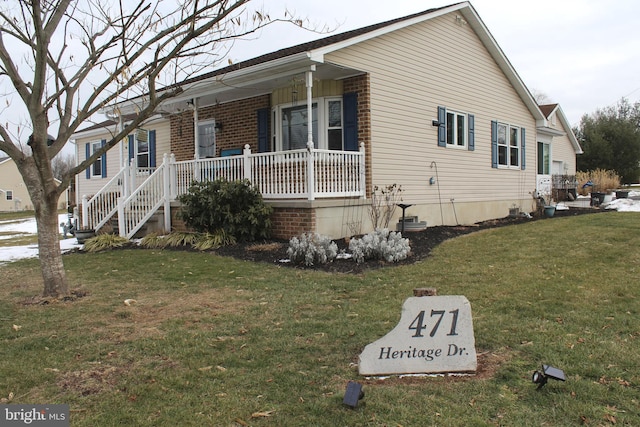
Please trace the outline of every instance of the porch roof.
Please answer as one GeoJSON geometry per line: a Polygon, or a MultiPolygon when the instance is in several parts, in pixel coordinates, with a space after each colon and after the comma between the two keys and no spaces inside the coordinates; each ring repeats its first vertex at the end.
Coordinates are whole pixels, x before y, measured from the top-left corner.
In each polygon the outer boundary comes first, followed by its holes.
{"type": "MultiPolygon", "coordinates": [[[[314,76],[319,79],[340,79],[360,74],[365,71],[345,67],[325,62],[324,57],[327,53],[403,28],[453,12],[460,13],[459,19],[472,27],[523,101],[537,122],[538,126],[546,126],[546,118],[539,108],[533,97],[471,4],[465,1],[442,7],[429,9],[425,11],[333,35],[272,52],[206,73],[169,86],[168,89],[180,86],[184,89],[182,94],[166,102],[160,109],[160,113],[175,113],[184,110],[187,102],[197,97],[200,105],[211,105],[270,93],[276,88],[287,86],[292,76],[308,71],[310,66],[316,65],[314,76]]],[[[126,113],[133,112],[141,98],[134,98],[119,105],[120,110],[126,113]]]]}

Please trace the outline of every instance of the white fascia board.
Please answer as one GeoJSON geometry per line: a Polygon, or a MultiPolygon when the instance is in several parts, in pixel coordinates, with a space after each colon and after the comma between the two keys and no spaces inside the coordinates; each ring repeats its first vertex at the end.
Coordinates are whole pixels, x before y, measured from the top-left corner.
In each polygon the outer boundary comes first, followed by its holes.
{"type": "Polygon", "coordinates": [[[576,154],[584,154],[580,144],[571,127],[559,103],[554,111],[560,119],[560,123],[561,122],[575,150],[576,154]]]}

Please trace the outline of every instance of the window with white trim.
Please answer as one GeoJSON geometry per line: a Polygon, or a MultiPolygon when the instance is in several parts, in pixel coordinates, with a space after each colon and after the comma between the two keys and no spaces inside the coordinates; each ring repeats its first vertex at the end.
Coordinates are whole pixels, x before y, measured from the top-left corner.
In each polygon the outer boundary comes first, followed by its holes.
{"type": "Polygon", "coordinates": [[[215,157],[216,149],[216,137],[215,120],[211,120],[207,121],[198,122],[198,158],[211,158],[215,157]]]}
{"type": "Polygon", "coordinates": [[[7,202],[13,200],[13,191],[11,190],[6,190],[5,193],[7,202]]]}
{"type": "MultiPolygon", "coordinates": [[[[91,175],[94,177],[102,177],[102,168],[103,156],[99,156],[91,166],[91,175]]],[[[101,141],[91,142],[91,155],[102,148],[102,144],[101,141]]]]}
{"type": "MultiPolygon", "coordinates": [[[[341,97],[328,97],[315,99],[312,105],[312,138],[316,148],[335,150],[344,150],[344,143],[343,102],[341,97]]],[[[273,109],[273,141],[277,150],[292,150],[306,148],[308,137],[308,112],[306,102],[301,103],[279,105],[273,109]]]]}
{"type": "Polygon", "coordinates": [[[142,168],[150,168],[150,154],[149,133],[147,130],[141,129],[137,129],[135,133],[135,149],[136,161],[137,167],[142,168]]]}
{"type": "Polygon", "coordinates": [[[520,139],[520,128],[502,123],[497,123],[497,130],[498,162],[498,166],[519,168],[520,164],[520,152],[521,148],[520,139]]]}
{"type": "Polygon", "coordinates": [[[538,150],[537,173],[541,175],[551,175],[551,169],[550,164],[551,166],[550,144],[541,142],[538,142],[538,150]]]}
{"type": "Polygon", "coordinates": [[[449,110],[446,111],[446,146],[463,148],[467,146],[467,114],[457,112],[449,110]]]}

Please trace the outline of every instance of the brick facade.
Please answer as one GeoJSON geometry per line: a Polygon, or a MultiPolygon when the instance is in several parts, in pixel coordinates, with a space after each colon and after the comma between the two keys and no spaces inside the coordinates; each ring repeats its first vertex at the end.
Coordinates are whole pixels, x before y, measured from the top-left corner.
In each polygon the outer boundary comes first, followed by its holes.
{"type": "MultiPolygon", "coordinates": [[[[250,145],[253,152],[257,151],[258,135],[257,110],[271,107],[270,94],[221,104],[199,108],[198,115],[200,121],[215,119],[217,123],[222,125],[222,129],[216,136],[216,155],[220,155],[220,149],[241,148],[246,144],[250,145]]],[[[344,79],[343,84],[344,93],[358,92],[358,141],[364,143],[366,152],[366,182],[371,184],[371,132],[369,76],[367,74],[344,79]]],[[[316,211],[312,208],[295,207],[287,208],[275,207],[272,216],[272,233],[274,237],[287,239],[305,232],[316,232],[316,211]]],[[[178,161],[194,159],[194,135],[193,112],[187,111],[171,117],[171,149],[178,161]]],[[[174,230],[185,230],[184,223],[178,217],[179,206],[172,206],[172,222],[174,230]]],[[[371,186],[367,185],[367,196],[370,196],[371,186]]]]}
{"type": "MultiPolygon", "coordinates": [[[[253,152],[257,151],[258,133],[257,110],[264,108],[270,108],[270,95],[262,95],[262,96],[235,101],[223,104],[202,107],[198,111],[199,121],[215,119],[217,124],[222,125],[222,130],[216,134],[216,155],[220,156],[220,150],[231,148],[243,148],[245,144],[249,144],[253,152]]],[[[194,146],[194,127],[193,114],[190,110],[171,117],[171,150],[175,155],[177,161],[190,160],[195,159],[194,146]]]]}
{"type": "Polygon", "coordinates": [[[372,161],[371,154],[371,125],[369,79],[369,74],[360,75],[343,80],[343,89],[345,93],[354,92],[358,93],[358,141],[364,143],[365,149],[365,177],[367,185],[365,190],[368,198],[371,194],[372,171],[371,165],[372,161]]]}

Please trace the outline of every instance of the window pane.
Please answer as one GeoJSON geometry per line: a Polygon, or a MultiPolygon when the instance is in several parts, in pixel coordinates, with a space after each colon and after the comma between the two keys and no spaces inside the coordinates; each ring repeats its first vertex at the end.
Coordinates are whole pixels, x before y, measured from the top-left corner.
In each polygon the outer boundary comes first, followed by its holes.
{"type": "Polygon", "coordinates": [[[216,141],[215,136],[215,123],[206,123],[208,124],[198,125],[198,148],[199,158],[210,158],[215,157],[215,145],[216,141]]]}
{"type": "Polygon", "coordinates": [[[149,155],[147,154],[139,154],[137,157],[137,166],[143,168],[148,168],[149,166],[149,155]]]}
{"type": "MultiPolygon", "coordinates": [[[[93,163],[92,168],[92,175],[95,176],[101,176],[102,174],[102,158],[100,157],[93,163]]],[[[101,144],[102,143],[98,142],[92,144],[92,153],[94,153],[100,149],[101,148],[101,144]]]]}
{"type": "Polygon", "coordinates": [[[519,164],[519,149],[517,148],[513,148],[513,146],[510,150],[510,165],[513,166],[518,166],[519,164]]]}
{"type": "Polygon", "coordinates": [[[342,129],[329,129],[328,132],[328,146],[329,150],[343,150],[342,143],[342,129]]]}
{"type": "Polygon", "coordinates": [[[506,126],[498,124],[498,144],[501,145],[506,145],[506,135],[507,129],[506,131],[506,126]]]}
{"type": "Polygon", "coordinates": [[[447,144],[453,144],[454,142],[455,124],[455,115],[452,113],[447,112],[447,120],[446,125],[447,137],[447,141],[446,139],[447,144]]]}
{"type": "Polygon", "coordinates": [[[518,139],[518,133],[519,129],[517,128],[512,128],[514,127],[510,128],[510,145],[514,147],[515,147],[519,146],[518,139]]]}
{"type": "Polygon", "coordinates": [[[13,195],[11,190],[7,190],[5,194],[6,194],[6,200],[9,201],[13,200],[13,195]]]}
{"type": "MultiPolygon", "coordinates": [[[[289,150],[306,148],[308,137],[307,114],[307,106],[300,106],[282,109],[282,142],[283,150],[289,150]]],[[[312,137],[314,142],[318,142],[317,119],[317,104],[313,103],[312,132],[312,137]]]]}
{"type": "Polygon", "coordinates": [[[505,146],[498,146],[498,163],[501,165],[507,165],[507,147],[505,146]]]}
{"type": "Polygon", "coordinates": [[[465,116],[463,115],[458,115],[457,118],[457,142],[458,146],[464,146],[465,144],[465,116]]]}
{"type": "Polygon", "coordinates": [[[342,125],[341,121],[342,117],[341,105],[341,101],[328,101],[328,125],[330,128],[337,127],[341,127],[342,125]]]}

